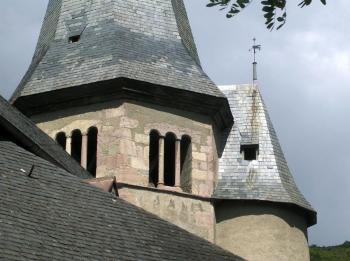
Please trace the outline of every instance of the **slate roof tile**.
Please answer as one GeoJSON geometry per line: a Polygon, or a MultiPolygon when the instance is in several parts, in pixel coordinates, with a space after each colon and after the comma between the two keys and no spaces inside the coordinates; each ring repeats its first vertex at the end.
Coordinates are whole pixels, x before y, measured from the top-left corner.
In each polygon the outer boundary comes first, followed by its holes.
{"type": "Polygon", "coordinates": [[[39,156],[44,158],[49,161],[78,176],[87,178],[92,176],[86,171],[52,139],[35,125],[34,123],[15,108],[8,103],[4,98],[0,96],[0,124],[3,130],[9,132],[13,136],[17,143],[39,156]]]}
{"type": "Polygon", "coordinates": [[[182,0],[164,0],[160,1],[146,0],[112,0],[107,2],[71,0],[50,0],[37,46],[31,66],[11,99],[13,101],[20,97],[62,89],[121,77],[208,95],[219,97],[225,97],[222,93],[203,71],[201,67],[184,5],[182,0]],[[69,43],[69,37],[81,33],[80,41],[76,43],[69,43]]]}
{"type": "Polygon", "coordinates": [[[293,204],[305,209],[311,216],[310,224],[316,223],[316,213],[315,211],[299,190],[293,178],[288,166],[274,129],[266,107],[257,86],[247,85],[235,85],[233,86],[224,86],[220,87],[229,100],[232,113],[235,118],[235,123],[229,132],[224,151],[219,163],[218,183],[213,195],[214,198],[225,199],[260,200],[293,204]],[[259,155],[256,161],[245,161],[240,153],[242,144],[259,144],[259,155]]]}
{"type": "Polygon", "coordinates": [[[242,259],[147,212],[96,188],[41,158],[27,151],[10,141],[2,140],[0,144],[0,195],[0,259],[11,260],[159,260],[242,260],[242,259]],[[28,171],[35,165],[32,175],[28,178],[28,171]]]}

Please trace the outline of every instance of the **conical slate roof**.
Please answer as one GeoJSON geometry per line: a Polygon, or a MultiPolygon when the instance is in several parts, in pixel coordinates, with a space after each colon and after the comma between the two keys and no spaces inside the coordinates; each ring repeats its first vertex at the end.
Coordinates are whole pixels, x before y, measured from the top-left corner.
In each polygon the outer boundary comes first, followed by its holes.
{"type": "Polygon", "coordinates": [[[217,97],[224,97],[220,90],[207,76],[201,68],[186,12],[185,7],[182,0],[112,0],[108,1],[72,0],[50,0],[37,46],[30,68],[12,97],[12,101],[24,96],[28,96],[62,89],[119,78],[125,78],[207,95],[217,97]],[[79,41],[72,43],[70,37],[80,36],[79,41]]]}
{"type": "Polygon", "coordinates": [[[316,223],[316,214],[311,206],[298,189],[291,174],[274,129],[268,113],[257,86],[249,85],[235,85],[233,86],[222,86],[220,88],[228,98],[232,113],[235,118],[235,122],[228,135],[227,141],[219,165],[219,172],[218,183],[215,191],[213,197],[219,199],[248,200],[259,200],[292,204],[298,206],[307,211],[310,215],[312,224],[316,223]],[[257,160],[249,161],[244,160],[241,151],[241,145],[259,145],[257,160]]]}

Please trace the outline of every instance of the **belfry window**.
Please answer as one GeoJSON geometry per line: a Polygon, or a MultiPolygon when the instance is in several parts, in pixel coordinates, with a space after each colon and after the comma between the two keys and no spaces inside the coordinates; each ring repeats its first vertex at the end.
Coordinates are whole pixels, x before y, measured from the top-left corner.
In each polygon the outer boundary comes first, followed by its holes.
{"type": "Polygon", "coordinates": [[[97,164],[96,166],[97,160],[97,139],[98,131],[96,127],[91,127],[88,129],[87,136],[87,169],[95,178],[96,176],[96,170],[97,164]]]}
{"type": "Polygon", "coordinates": [[[165,137],[164,150],[164,185],[169,186],[174,186],[175,184],[175,163],[176,165],[175,156],[175,146],[176,138],[174,134],[172,133],[167,133],[165,137]]]}
{"type": "Polygon", "coordinates": [[[180,172],[181,170],[180,181],[182,190],[185,192],[191,193],[191,189],[192,185],[191,182],[192,162],[192,148],[191,139],[189,136],[185,135],[181,138],[180,148],[181,152],[180,157],[180,172]]]}
{"type": "Polygon", "coordinates": [[[60,132],[57,134],[55,139],[58,144],[65,150],[66,148],[66,134],[64,132],[60,132]]]}
{"type": "Polygon", "coordinates": [[[181,140],[176,138],[175,134],[170,132],[163,136],[156,130],[152,130],[150,133],[149,148],[149,186],[161,188],[163,184],[168,187],[174,187],[190,194],[192,185],[191,181],[192,163],[192,147],[191,138],[186,135],[182,136],[181,140]]]}
{"type": "Polygon", "coordinates": [[[158,178],[159,178],[158,174],[159,168],[159,134],[156,130],[152,130],[150,133],[149,157],[149,184],[152,186],[157,187],[158,183],[158,178]]]}
{"type": "Polygon", "coordinates": [[[256,160],[259,153],[259,145],[255,144],[250,144],[252,145],[241,145],[241,153],[243,157],[243,159],[247,161],[251,161],[256,160]]]}
{"type": "Polygon", "coordinates": [[[75,130],[72,132],[71,143],[71,155],[77,162],[81,163],[81,157],[82,135],[80,130],[75,130]]]}
{"type": "Polygon", "coordinates": [[[55,140],[61,147],[65,149],[67,153],[79,163],[85,169],[94,177],[96,177],[97,167],[97,158],[98,136],[98,131],[97,127],[92,126],[87,131],[83,131],[76,129],[71,132],[71,136],[66,136],[65,132],[60,132],[56,134],[55,140]]]}

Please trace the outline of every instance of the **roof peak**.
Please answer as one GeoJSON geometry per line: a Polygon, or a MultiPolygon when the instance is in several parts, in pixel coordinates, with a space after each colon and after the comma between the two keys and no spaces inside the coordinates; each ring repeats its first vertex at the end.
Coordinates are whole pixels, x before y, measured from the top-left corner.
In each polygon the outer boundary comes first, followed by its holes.
{"type": "Polygon", "coordinates": [[[202,70],[187,15],[183,0],[165,0],[158,2],[151,0],[112,0],[102,5],[96,1],[92,1],[50,0],[32,62],[31,66],[11,99],[13,101],[21,97],[63,89],[76,86],[124,77],[145,82],[218,97],[223,97],[221,92],[202,70]]]}
{"type": "Polygon", "coordinates": [[[242,85],[234,85],[220,86],[220,88],[228,98],[233,116],[235,117],[235,123],[229,133],[225,148],[219,164],[219,171],[218,184],[214,194],[214,198],[248,200],[257,200],[282,203],[293,204],[302,208],[308,212],[310,216],[309,224],[313,225],[316,221],[316,213],[308,202],[299,190],[295,182],[289,169],[281,147],[267,110],[257,85],[247,84],[242,85]],[[258,145],[255,147],[247,147],[255,150],[255,159],[246,159],[243,153],[245,146],[258,145]]]}

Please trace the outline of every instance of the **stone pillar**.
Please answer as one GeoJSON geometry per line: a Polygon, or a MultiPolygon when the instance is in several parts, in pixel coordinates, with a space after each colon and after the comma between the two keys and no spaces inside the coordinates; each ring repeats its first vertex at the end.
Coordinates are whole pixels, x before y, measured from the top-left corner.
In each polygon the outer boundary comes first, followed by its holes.
{"type": "Polygon", "coordinates": [[[179,187],[178,188],[182,185],[180,184],[181,166],[181,161],[180,163],[181,158],[180,154],[181,152],[180,148],[181,142],[182,141],[177,139],[175,143],[175,187],[179,187]]]}
{"type": "Polygon", "coordinates": [[[87,133],[82,133],[82,140],[81,157],[81,166],[85,169],[87,169],[87,156],[88,138],[87,133]]]}
{"type": "Polygon", "coordinates": [[[71,148],[72,138],[71,136],[67,136],[66,139],[66,152],[71,155],[71,148]]]}
{"type": "Polygon", "coordinates": [[[163,184],[164,186],[164,149],[165,137],[163,136],[159,136],[159,158],[158,163],[159,161],[158,181],[158,185],[162,186],[163,184]]]}

